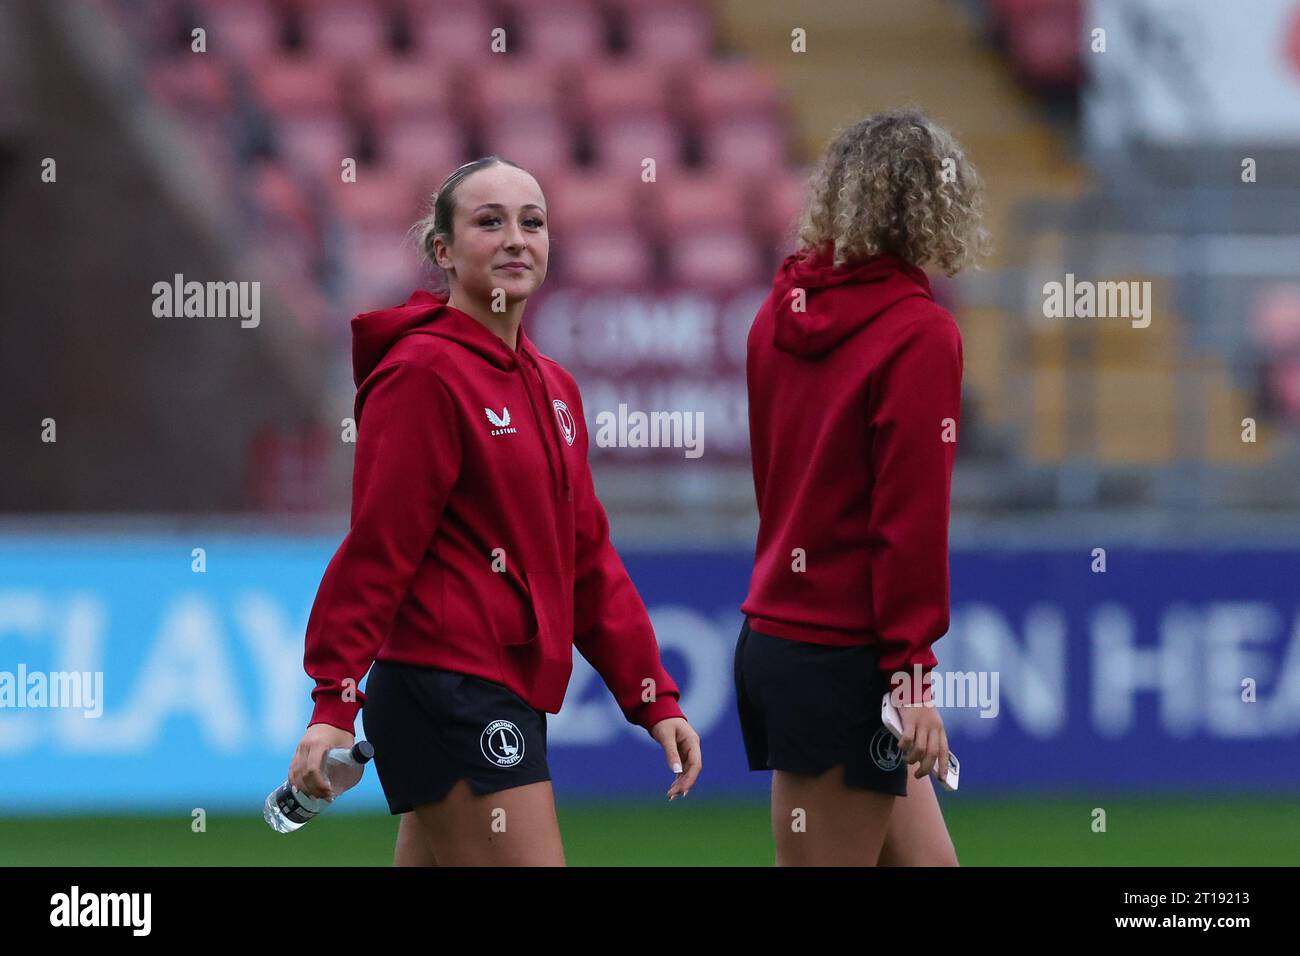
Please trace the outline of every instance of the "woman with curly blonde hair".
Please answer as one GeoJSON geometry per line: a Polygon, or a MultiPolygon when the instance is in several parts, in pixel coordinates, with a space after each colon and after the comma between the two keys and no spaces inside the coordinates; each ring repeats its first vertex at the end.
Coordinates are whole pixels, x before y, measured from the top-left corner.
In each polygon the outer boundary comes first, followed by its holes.
{"type": "Polygon", "coordinates": [[[980,178],[951,135],[914,110],[876,114],[838,133],[815,170],[798,228],[798,248],[783,263],[749,333],[747,365],[751,443],[759,522],[755,562],[734,660],[738,708],[750,770],[773,770],[771,810],[777,865],[957,865],[956,855],[928,775],[948,761],[948,740],[927,683],[937,660],[930,646],[947,631],[949,622],[948,521],[963,364],[961,335],[951,315],[934,301],[924,263],[953,275],[985,251],[980,178]],[[880,721],[881,700],[888,692],[899,702],[904,737],[897,743],[880,721]]]}

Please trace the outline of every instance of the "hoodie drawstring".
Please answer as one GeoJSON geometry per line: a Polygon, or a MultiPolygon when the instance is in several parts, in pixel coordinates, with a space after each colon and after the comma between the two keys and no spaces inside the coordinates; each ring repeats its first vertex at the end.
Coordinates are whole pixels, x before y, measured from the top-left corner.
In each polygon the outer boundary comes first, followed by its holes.
{"type": "MultiPolygon", "coordinates": [[[[568,501],[573,501],[573,495],[570,476],[562,449],[552,447],[556,440],[558,425],[558,414],[555,409],[553,400],[538,367],[529,355],[527,362],[544,396],[545,407],[539,415],[535,395],[523,362],[519,362],[519,367],[539,431],[539,436],[544,436],[548,433],[552,435],[552,440],[543,440],[543,445],[557,498],[563,496],[568,501]],[[557,474],[555,459],[556,454],[559,458],[559,473],[557,474]]],[[[563,436],[559,436],[557,440],[564,441],[563,436]]]]}

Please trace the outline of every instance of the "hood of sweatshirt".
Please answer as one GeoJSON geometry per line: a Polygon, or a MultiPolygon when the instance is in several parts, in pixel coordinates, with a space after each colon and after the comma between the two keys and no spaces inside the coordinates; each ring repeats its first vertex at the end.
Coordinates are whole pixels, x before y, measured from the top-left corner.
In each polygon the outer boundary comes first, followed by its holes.
{"type": "Polygon", "coordinates": [[[416,290],[403,305],[359,314],[351,320],[353,343],[352,353],[355,384],[359,387],[398,340],[407,334],[429,334],[452,340],[473,352],[497,368],[513,371],[520,363],[520,352],[537,365],[538,352],[520,327],[517,352],[510,349],[500,338],[471,316],[447,304],[447,293],[416,290]]]}
{"type": "Polygon", "coordinates": [[[876,317],[900,301],[915,296],[933,297],[928,279],[923,271],[905,260],[891,255],[878,255],[860,263],[834,267],[831,245],[827,244],[813,252],[804,251],[788,256],[777,271],[773,286],[775,345],[787,353],[811,359],[829,352],[876,317]],[[802,303],[797,293],[801,288],[803,292],[802,303]]]}
{"type": "MultiPolygon", "coordinates": [[[[472,316],[447,304],[448,293],[416,290],[403,305],[360,314],[352,319],[354,381],[358,389],[398,340],[407,335],[431,335],[452,340],[497,368],[506,371],[524,370],[524,385],[542,420],[552,420],[555,401],[551,384],[541,370],[541,354],[520,326],[518,332],[518,350],[512,350],[494,333],[472,316]],[[540,395],[532,394],[527,372],[540,389],[540,395]]],[[[543,446],[560,491],[572,501],[572,478],[565,458],[548,442],[543,446]]],[[[362,408],[358,403],[357,414],[359,420],[362,408]]]]}

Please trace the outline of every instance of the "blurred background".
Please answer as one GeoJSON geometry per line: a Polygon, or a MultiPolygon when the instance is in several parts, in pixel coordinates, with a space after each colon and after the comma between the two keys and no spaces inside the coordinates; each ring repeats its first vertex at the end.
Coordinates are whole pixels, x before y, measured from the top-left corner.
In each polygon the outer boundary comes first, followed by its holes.
{"type": "Polygon", "coordinates": [[[311,709],[301,641],[321,573],[346,531],[353,453],[349,318],[399,301],[431,280],[406,235],[434,188],[460,163],[494,152],[531,170],[548,198],[552,268],[524,317],[528,333],[580,381],[589,418],[619,408],[704,413],[704,455],[688,459],[680,448],[591,448],[596,484],[708,758],[692,800],[666,805],[670,775],[645,732],[626,725],[596,675],[578,658],[563,713],[550,719],[551,765],[571,864],[771,864],[766,775],[745,770],[729,670],[757,526],[746,436],[745,332],[791,242],[809,170],[835,130],[882,108],[918,106],[955,133],[985,178],[995,254],[981,270],[934,282],[964,334],[962,432],[953,484],[951,629],[936,647],[942,670],[996,677],[995,707],[944,707],[951,743],[963,763],[962,791],[940,798],[963,864],[1295,864],[1300,861],[1300,605],[1300,0],[504,0],[1,0],[0,23],[0,864],[390,863],[395,828],[372,772],[327,815],[293,836],[274,835],[259,818],[263,797],[281,781],[311,709]],[[260,283],[260,319],[158,317],[154,286],[185,281],[260,283]],[[1150,320],[1049,316],[1045,285],[1075,281],[1149,283],[1150,320]],[[4,673],[102,673],[99,716],[3,696],[4,673]]]}

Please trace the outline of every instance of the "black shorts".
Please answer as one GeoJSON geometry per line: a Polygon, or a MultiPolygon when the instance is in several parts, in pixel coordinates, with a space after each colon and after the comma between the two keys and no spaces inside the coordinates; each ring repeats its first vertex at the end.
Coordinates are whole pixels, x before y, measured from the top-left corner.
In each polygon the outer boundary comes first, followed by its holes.
{"type": "Polygon", "coordinates": [[[735,652],[734,674],[740,722],[750,771],[779,770],[802,774],[819,775],[842,764],[847,786],[906,797],[908,765],[903,762],[895,740],[880,720],[881,699],[889,689],[887,677],[878,670],[878,653],[871,646],[835,647],[779,638],[750,629],[747,618],[741,629],[735,652]]]}
{"type": "Polygon", "coordinates": [[[458,780],[465,779],[476,796],[551,779],[546,756],[546,712],[532,708],[509,688],[482,678],[439,669],[379,660],[372,665],[366,685],[362,718],[365,735],[374,748],[374,765],[392,815],[406,812],[421,804],[441,801],[458,780]]]}

